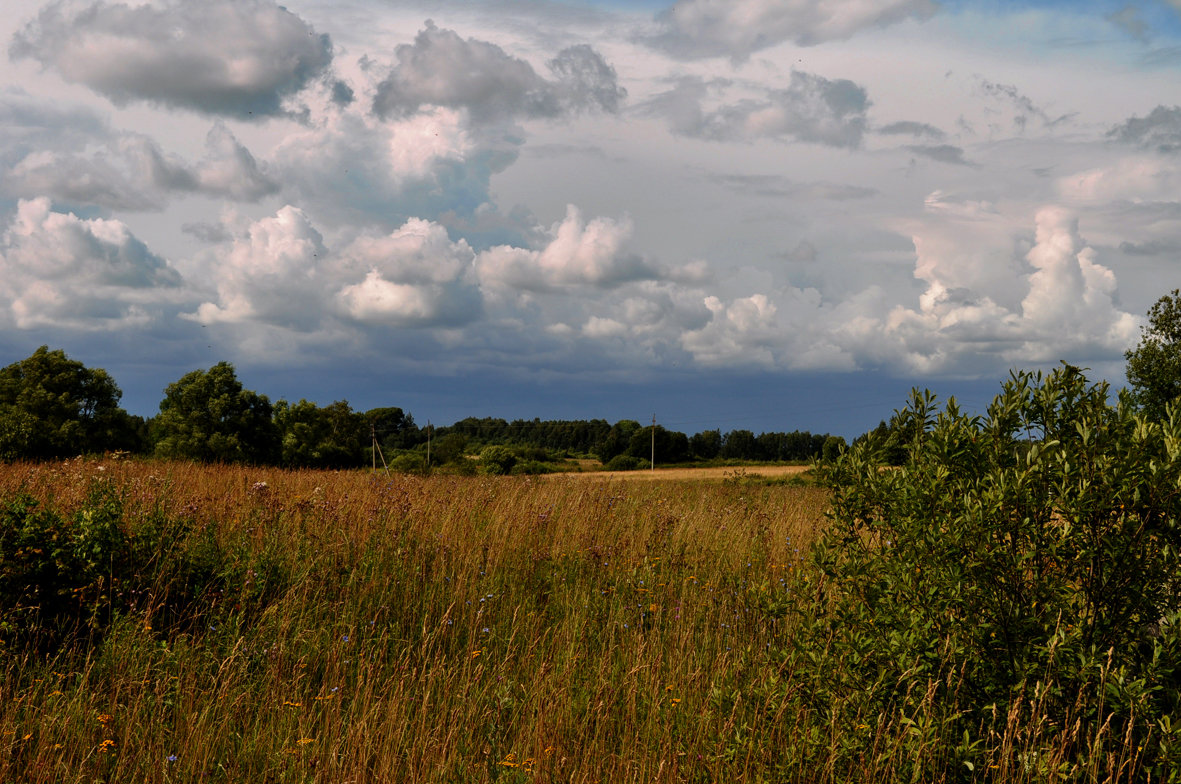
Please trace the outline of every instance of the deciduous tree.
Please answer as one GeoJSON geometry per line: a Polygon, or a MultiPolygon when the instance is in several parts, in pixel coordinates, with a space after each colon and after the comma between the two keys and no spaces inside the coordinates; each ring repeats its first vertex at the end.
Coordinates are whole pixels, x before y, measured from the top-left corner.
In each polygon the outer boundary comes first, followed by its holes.
{"type": "Polygon", "coordinates": [[[219,462],[273,463],[279,456],[278,432],[272,420],[272,405],[266,396],[243,388],[231,364],[223,361],[206,371],[195,370],[168,386],[154,425],[157,456],[219,462]]]}
{"type": "Polygon", "coordinates": [[[1177,401],[1181,394],[1181,290],[1176,289],[1160,298],[1148,312],[1149,323],[1142,330],[1141,341],[1137,347],[1126,352],[1126,374],[1137,403],[1151,419],[1164,419],[1167,404],[1177,401]]]}
{"type": "Polygon", "coordinates": [[[63,351],[41,346],[30,357],[0,369],[0,459],[24,458],[41,459],[120,449],[137,449],[135,421],[118,406],[122,393],[112,378],[103,369],[89,369],[80,362],[69,359],[63,351]]]}

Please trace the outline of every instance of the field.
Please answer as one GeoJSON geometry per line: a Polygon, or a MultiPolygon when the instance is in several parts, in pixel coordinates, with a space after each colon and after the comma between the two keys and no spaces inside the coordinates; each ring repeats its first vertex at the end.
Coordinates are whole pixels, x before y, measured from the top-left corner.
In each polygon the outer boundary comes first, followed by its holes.
{"type": "Polygon", "coordinates": [[[177,781],[736,781],[782,767],[786,736],[801,717],[783,715],[778,604],[796,579],[807,545],[823,524],[824,490],[738,483],[624,482],[581,477],[509,478],[408,477],[82,461],[46,466],[0,467],[0,487],[7,506],[23,491],[60,513],[66,527],[82,525],[101,499],[117,500],[120,549],[85,578],[76,574],[63,618],[82,628],[74,643],[8,642],[0,675],[0,782],[177,781]]]}
{"type": "MultiPolygon", "coordinates": [[[[826,529],[832,496],[824,488],[728,469],[710,481],[672,472],[528,477],[421,476],[196,466],[182,463],[76,461],[0,468],[0,782],[547,782],[1138,781],[1151,743],[1166,770],[1175,732],[1148,710],[1119,726],[1108,712],[1082,712],[1093,694],[1122,698],[1138,685],[1106,653],[1084,673],[1085,691],[1045,679],[1018,686],[1011,703],[955,702],[973,684],[946,641],[833,598],[841,588],[819,569],[810,548],[826,529]],[[919,658],[889,659],[917,639],[919,658]]],[[[925,560],[897,584],[927,573],[925,560]]]]}
{"type": "Polygon", "coordinates": [[[739,481],[749,479],[778,479],[802,475],[810,469],[807,465],[756,465],[754,466],[716,466],[681,468],[675,467],[652,470],[617,471],[599,471],[564,474],[569,477],[582,477],[600,480],[683,481],[705,480],[710,481],[739,481]]]}

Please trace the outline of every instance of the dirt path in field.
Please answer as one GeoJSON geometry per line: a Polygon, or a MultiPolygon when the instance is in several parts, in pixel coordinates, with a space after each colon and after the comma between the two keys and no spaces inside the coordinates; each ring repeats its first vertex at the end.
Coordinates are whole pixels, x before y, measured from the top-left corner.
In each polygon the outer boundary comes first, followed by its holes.
{"type": "Polygon", "coordinates": [[[803,473],[811,467],[804,465],[773,465],[771,466],[731,466],[680,468],[659,468],[654,471],[646,469],[630,471],[586,471],[574,473],[565,473],[548,475],[552,477],[582,479],[598,479],[646,481],[663,480],[709,480],[720,481],[730,477],[741,476],[749,478],[773,478],[803,473]]]}

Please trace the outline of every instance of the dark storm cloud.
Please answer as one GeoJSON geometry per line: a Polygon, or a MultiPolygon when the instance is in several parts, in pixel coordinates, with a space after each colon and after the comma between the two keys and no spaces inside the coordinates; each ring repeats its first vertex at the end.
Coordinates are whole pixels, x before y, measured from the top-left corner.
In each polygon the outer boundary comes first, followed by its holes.
{"type": "Polygon", "coordinates": [[[1123,123],[1112,128],[1107,135],[1110,139],[1148,149],[1169,153],[1181,150],[1181,106],[1166,107],[1160,104],[1148,115],[1142,118],[1134,116],[1123,123]]]}
{"type": "Polygon", "coordinates": [[[32,58],[70,82],[83,84],[120,105],[141,101],[211,114],[244,118],[282,114],[284,99],[296,93],[331,65],[332,42],[296,15],[267,0],[213,0],[197,3],[174,0],[165,5],[132,7],[121,3],[95,3],[77,10],[60,3],[51,4],[14,36],[10,49],[12,58],[32,58]]]}

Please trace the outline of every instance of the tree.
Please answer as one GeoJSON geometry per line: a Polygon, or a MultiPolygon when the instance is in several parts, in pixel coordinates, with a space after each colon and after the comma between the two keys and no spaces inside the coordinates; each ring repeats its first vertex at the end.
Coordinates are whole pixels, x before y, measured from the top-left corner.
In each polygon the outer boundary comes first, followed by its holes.
{"type": "Polygon", "coordinates": [[[139,448],[135,422],[118,404],[122,394],[112,378],[103,369],[88,369],[80,362],[69,359],[63,351],[41,346],[30,357],[0,369],[0,458],[9,459],[22,458],[43,459],[110,450],[130,450],[139,448]]]}
{"type": "Polygon", "coordinates": [[[721,449],[722,443],[722,437],[719,429],[701,431],[690,438],[690,448],[693,455],[697,458],[703,460],[711,460],[717,457],[721,449]]]}
{"type": "Polygon", "coordinates": [[[1142,328],[1141,341],[1136,348],[1125,353],[1127,378],[1137,403],[1149,418],[1160,420],[1166,416],[1166,406],[1181,397],[1181,290],[1175,288],[1171,293],[1160,298],[1148,312],[1149,324],[1142,328]]]}
{"type": "Polygon", "coordinates": [[[356,467],[363,464],[366,448],[369,444],[369,429],[363,415],[353,412],[347,401],[337,401],[323,408],[303,399],[293,405],[282,399],[274,406],[274,419],[281,441],[281,464],[286,467],[336,468],[356,467]]]}
{"type": "Polygon", "coordinates": [[[206,371],[195,370],[168,386],[154,425],[157,456],[218,462],[273,463],[279,456],[278,431],[272,420],[272,405],[267,397],[243,388],[231,364],[223,361],[206,371]]]}
{"type": "MultiPolygon", "coordinates": [[[[681,432],[668,430],[662,426],[656,424],[655,435],[655,460],[660,463],[674,463],[683,462],[689,459],[689,441],[687,436],[681,432]]],[[[635,431],[629,440],[625,455],[645,460],[651,460],[653,448],[653,429],[651,425],[635,431]]]]}
{"type": "Polygon", "coordinates": [[[642,428],[639,422],[634,420],[620,420],[611,427],[606,436],[595,448],[595,453],[601,462],[606,464],[613,458],[626,452],[629,446],[632,436],[642,428]]]}
{"type": "Polygon", "coordinates": [[[410,448],[425,441],[425,433],[417,427],[412,416],[398,407],[382,407],[368,410],[363,416],[383,449],[393,450],[410,448]]]}
{"type": "Polygon", "coordinates": [[[719,454],[724,459],[737,459],[748,460],[757,459],[757,439],[751,430],[731,430],[726,434],[719,454]]]}

